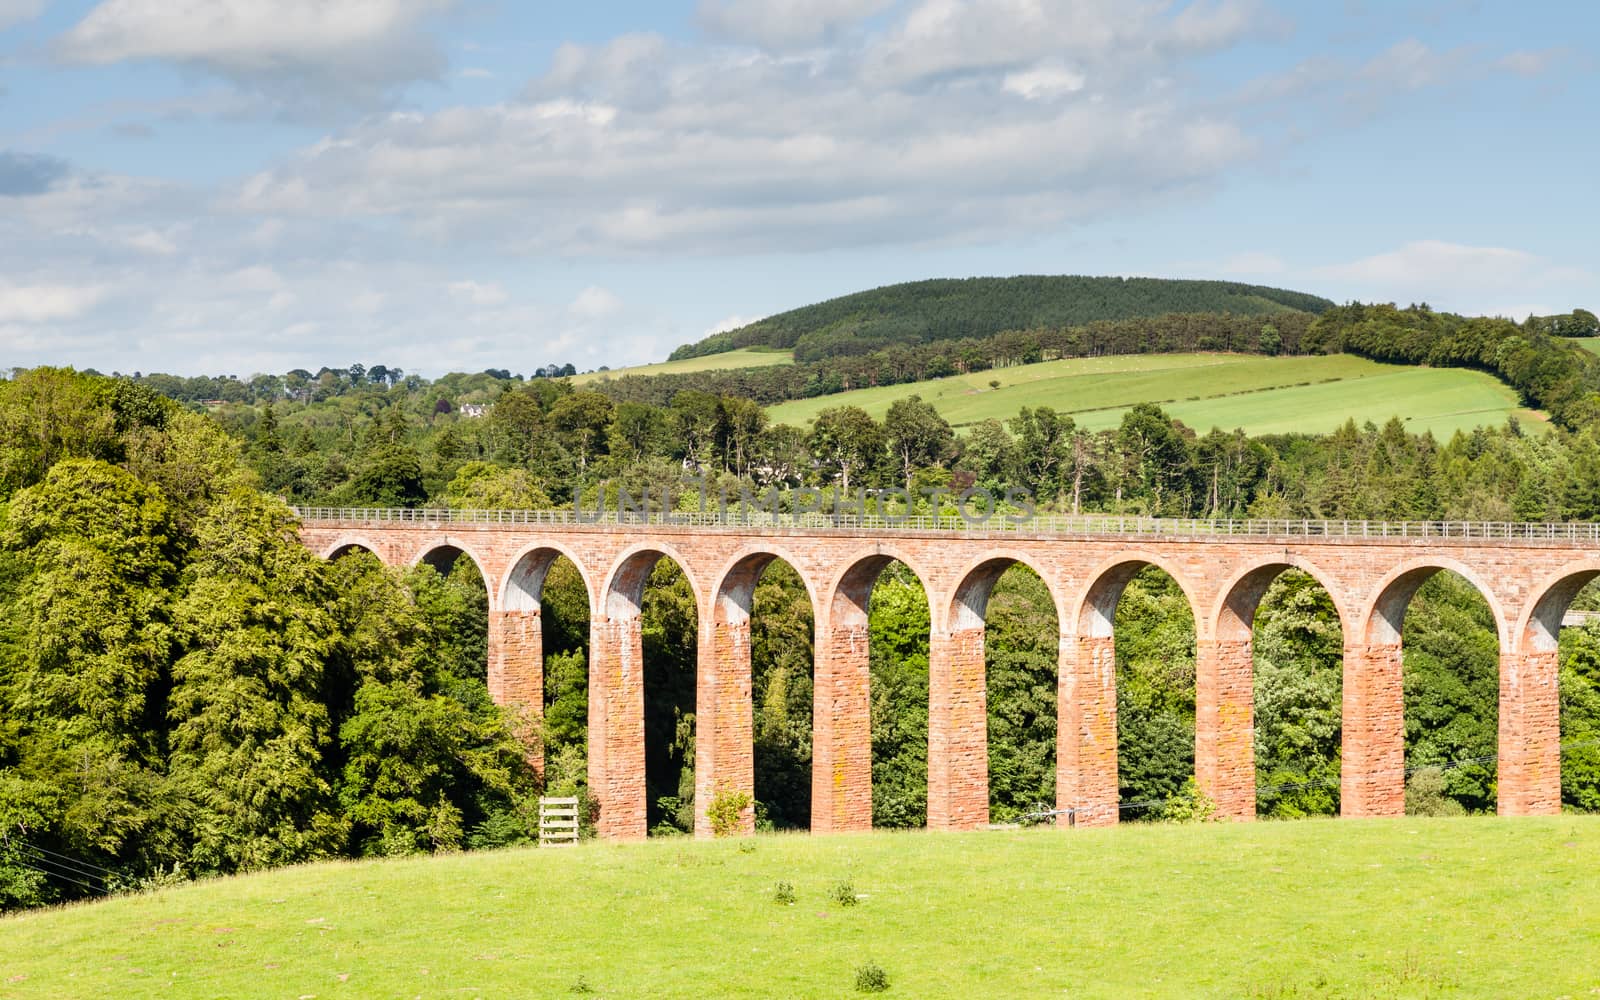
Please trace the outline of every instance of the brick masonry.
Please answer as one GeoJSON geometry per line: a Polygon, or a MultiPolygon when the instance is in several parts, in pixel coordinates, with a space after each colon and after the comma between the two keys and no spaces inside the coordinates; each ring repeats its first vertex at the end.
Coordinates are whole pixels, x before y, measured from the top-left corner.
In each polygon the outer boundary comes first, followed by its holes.
{"type": "Polygon", "coordinates": [[[392,565],[412,565],[459,549],[484,572],[491,605],[489,683],[496,700],[519,711],[532,745],[543,703],[538,598],[545,571],[557,554],[571,558],[586,582],[591,607],[589,773],[606,837],[635,838],[645,835],[642,660],[638,615],[644,581],[658,558],[675,559],[690,581],[699,609],[696,757],[697,834],[710,834],[706,808],[718,790],[753,793],[749,624],[750,597],[763,569],[776,558],[790,563],[805,582],[816,610],[812,811],[814,832],[862,830],[872,825],[867,606],[873,584],[887,563],[900,559],[922,580],[931,604],[929,826],[950,829],[981,827],[988,819],[983,621],[990,586],[1005,568],[1020,561],[1038,572],[1054,597],[1061,626],[1057,747],[1058,809],[1073,809],[1077,825],[1104,825],[1117,820],[1116,704],[1112,618],[1124,585],[1142,567],[1155,564],[1177,580],[1195,614],[1197,645],[1196,779],[1227,819],[1249,820],[1255,812],[1251,624],[1261,593],[1291,565],[1307,571],[1329,591],[1345,630],[1342,810],[1348,816],[1398,816],[1404,809],[1403,707],[1399,631],[1409,601],[1426,577],[1443,568],[1459,573],[1480,589],[1495,615],[1501,645],[1499,811],[1509,816],[1559,811],[1559,720],[1554,649],[1560,619],[1579,587],[1600,573],[1600,550],[1577,542],[1207,536],[1170,538],[855,530],[704,528],[670,526],[445,524],[317,521],[302,526],[302,541],[321,555],[365,547],[392,565]]]}

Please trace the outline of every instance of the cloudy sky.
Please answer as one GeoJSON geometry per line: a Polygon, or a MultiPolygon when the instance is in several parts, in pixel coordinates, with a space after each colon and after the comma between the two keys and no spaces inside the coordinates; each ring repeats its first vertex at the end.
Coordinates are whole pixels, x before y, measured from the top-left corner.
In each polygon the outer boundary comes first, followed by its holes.
{"type": "Polygon", "coordinates": [[[0,368],[47,363],[116,370],[234,373],[381,363],[427,374],[571,361],[581,369],[661,359],[675,345],[771,312],[875,285],[933,276],[1069,273],[1231,278],[1356,298],[1516,316],[1600,306],[1599,189],[1600,4],[1472,0],[656,0],[652,2],[523,3],[490,0],[0,0],[0,368]]]}

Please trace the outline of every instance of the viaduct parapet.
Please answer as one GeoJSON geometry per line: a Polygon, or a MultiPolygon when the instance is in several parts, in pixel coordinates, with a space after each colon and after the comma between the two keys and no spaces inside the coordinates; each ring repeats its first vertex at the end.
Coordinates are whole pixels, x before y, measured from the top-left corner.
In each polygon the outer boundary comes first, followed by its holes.
{"type": "MultiPolygon", "coordinates": [[[[603,837],[636,838],[646,835],[644,704],[640,612],[644,583],[660,558],[676,561],[694,591],[699,623],[696,689],[696,834],[709,835],[706,807],[717,790],[753,792],[750,618],[754,588],[769,563],[782,559],[804,580],[815,618],[812,831],[863,831],[872,825],[867,612],[872,586],[890,561],[904,562],[924,584],[931,614],[927,821],[931,829],[971,829],[988,823],[984,620],[990,590],[1004,570],[1019,562],[1037,572],[1051,593],[1059,621],[1057,809],[1073,810],[1077,825],[1111,825],[1119,814],[1113,618],[1123,588],[1144,566],[1159,566],[1182,588],[1194,613],[1197,649],[1195,777],[1225,818],[1254,817],[1252,624],[1258,603],[1279,573],[1297,567],[1321,583],[1337,608],[1344,637],[1341,809],[1344,816],[1397,816],[1404,810],[1404,732],[1400,635],[1408,603],[1422,583],[1439,570],[1454,571],[1475,585],[1493,611],[1499,637],[1498,810],[1505,816],[1559,812],[1560,770],[1557,634],[1569,603],[1600,570],[1600,525],[1173,521],[1106,518],[1065,519],[1008,530],[953,530],[883,522],[758,527],[727,523],[577,523],[571,513],[301,510],[303,543],[325,558],[359,547],[398,567],[468,556],[485,576],[490,610],[488,685],[496,701],[517,708],[535,732],[543,711],[542,586],[553,560],[565,555],[584,579],[590,607],[588,774],[603,837]]],[[[537,739],[529,753],[543,766],[537,739]]]]}

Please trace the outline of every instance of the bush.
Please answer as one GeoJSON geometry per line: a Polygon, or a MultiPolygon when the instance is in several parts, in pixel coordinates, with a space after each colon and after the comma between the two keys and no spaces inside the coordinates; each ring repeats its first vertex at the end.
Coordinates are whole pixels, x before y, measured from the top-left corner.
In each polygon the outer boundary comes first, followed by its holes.
{"type": "Polygon", "coordinates": [[[1177,823],[1207,822],[1216,819],[1216,807],[1214,802],[1206,793],[1200,790],[1192,778],[1185,782],[1182,790],[1166,802],[1160,814],[1162,821],[1177,823]]]}
{"type": "Polygon", "coordinates": [[[774,895],[774,902],[784,905],[792,905],[798,900],[792,884],[785,881],[781,881],[776,884],[774,895]]]}
{"type": "Polygon", "coordinates": [[[1466,811],[1462,804],[1446,793],[1447,784],[1444,769],[1434,766],[1424,766],[1417,769],[1407,780],[1405,796],[1405,811],[1407,815],[1436,817],[1465,815],[1466,811]]]}
{"type": "Polygon", "coordinates": [[[875,962],[869,961],[857,967],[855,977],[855,988],[857,992],[878,993],[887,991],[890,985],[886,971],[875,962]]]}
{"type": "Polygon", "coordinates": [[[720,838],[735,835],[740,832],[742,812],[753,804],[753,799],[749,793],[742,791],[734,792],[724,788],[714,793],[708,807],[708,818],[714,837],[720,838]]]}
{"type": "Polygon", "coordinates": [[[852,881],[848,878],[841,880],[835,884],[830,892],[830,898],[842,906],[855,906],[859,902],[859,898],[854,889],[852,881]]]}

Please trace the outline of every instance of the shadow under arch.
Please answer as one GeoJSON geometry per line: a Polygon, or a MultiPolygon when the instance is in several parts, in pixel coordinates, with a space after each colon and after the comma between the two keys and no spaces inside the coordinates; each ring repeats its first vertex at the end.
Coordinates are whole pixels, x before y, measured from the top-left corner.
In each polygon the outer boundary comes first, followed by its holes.
{"type": "MultiPolygon", "coordinates": [[[[1405,664],[1403,636],[1408,613],[1421,588],[1444,571],[1462,581],[1490,613],[1497,650],[1500,696],[1489,700],[1489,710],[1496,714],[1497,742],[1503,748],[1506,737],[1499,707],[1504,692],[1511,630],[1496,593],[1472,568],[1450,558],[1437,555],[1408,561],[1388,572],[1372,591],[1346,637],[1342,725],[1341,816],[1400,816],[1406,814],[1408,777],[1405,664]]],[[[1485,796],[1495,796],[1493,783],[1484,777],[1485,796]]],[[[1488,751],[1484,747],[1467,752],[1464,756],[1479,757],[1488,751]]],[[[1444,784],[1428,793],[1444,797],[1444,784]]],[[[1464,663],[1471,663],[1470,649],[1463,648],[1464,663]]],[[[1470,676],[1456,675],[1468,688],[1470,676]]],[[[1454,766],[1459,762],[1452,758],[1439,763],[1454,766]]]]}
{"type": "Polygon", "coordinates": [[[810,580],[797,569],[798,561],[781,546],[762,544],[747,547],[729,559],[716,577],[698,677],[697,702],[703,706],[696,716],[696,835],[714,835],[708,806],[718,792],[747,793],[752,801],[740,811],[736,824],[739,832],[753,831],[758,806],[780,826],[810,826],[812,770],[809,752],[814,696],[816,597],[810,580]],[[768,630],[793,625],[786,620],[772,623],[758,608],[758,588],[770,569],[779,572],[780,593],[798,585],[803,601],[805,657],[792,647],[785,649],[787,663],[774,662],[768,630]],[[795,690],[803,697],[804,745],[795,745],[786,725],[795,690]],[[790,677],[804,660],[804,677],[790,677]],[[757,662],[757,641],[768,653],[757,662]],[[757,726],[758,704],[763,721],[771,726],[757,726]]]}
{"type": "Polygon", "coordinates": [[[1034,683],[1014,683],[1019,671],[1040,670],[1037,682],[1057,691],[1062,667],[1061,621],[1063,603],[1054,585],[1025,552],[1003,550],[990,552],[961,571],[941,619],[947,626],[938,640],[944,651],[930,662],[930,730],[929,735],[930,827],[977,829],[987,825],[996,807],[1008,818],[1054,798],[1058,709],[1057,698],[1029,704],[1028,692],[1037,689],[1034,683]],[[990,656],[991,600],[1002,586],[1011,598],[1000,620],[1000,637],[1009,639],[1011,684],[997,689],[990,656]],[[1022,594],[1044,605],[1049,623],[1030,618],[1020,631],[1006,632],[1022,594]],[[1022,752],[1029,743],[1047,747],[1043,756],[1022,752]],[[994,695],[1004,692],[1008,696],[997,704],[994,695]]]}

